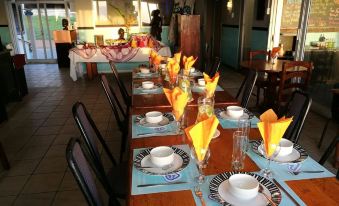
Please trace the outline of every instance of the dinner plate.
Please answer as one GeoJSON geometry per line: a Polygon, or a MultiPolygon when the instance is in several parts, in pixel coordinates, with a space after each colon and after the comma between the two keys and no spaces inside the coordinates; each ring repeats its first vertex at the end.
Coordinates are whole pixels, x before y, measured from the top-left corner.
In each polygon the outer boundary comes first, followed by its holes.
{"type": "MultiPolygon", "coordinates": [[[[296,144],[294,144],[293,149],[291,154],[284,156],[278,156],[272,159],[272,161],[280,163],[296,163],[304,161],[308,156],[308,154],[300,145],[296,144]]],[[[262,157],[266,158],[264,154],[264,151],[262,147],[262,141],[252,141],[252,148],[254,152],[262,157]]]]}
{"type": "Polygon", "coordinates": [[[268,179],[261,176],[253,173],[241,172],[224,172],[214,177],[211,181],[209,186],[210,194],[210,198],[218,202],[224,206],[229,206],[233,205],[242,206],[249,206],[247,205],[256,206],[264,206],[269,205],[266,199],[263,194],[259,193],[254,198],[245,200],[244,199],[240,199],[236,197],[229,192],[229,188],[230,188],[228,180],[233,174],[239,174],[237,173],[247,174],[252,176],[257,179],[259,183],[263,186],[264,190],[263,192],[267,195],[278,205],[280,204],[281,200],[281,193],[277,186],[272,182],[268,179]]]}
{"type": "Polygon", "coordinates": [[[146,121],[146,117],[145,114],[140,115],[136,117],[136,123],[141,126],[151,128],[156,128],[164,126],[171,124],[174,120],[174,118],[172,114],[170,113],[164,113],[163,116],[163,120],[157,123],[150,123],[146,121]]]}
{"type": "Polygon", "coordinates": [[[186,152],[180,149],[175,147],[171,147],[174,151],[174,160],[169,168],[158,168],[151,162],[150,157],[150,151],[154,148],[149,148],[142,151],[138,154],[134,160],[134,165],[137,169],[146,174],[153,175],[165,175],[180,171],[187,167],[190,161],[190,158],[186,152]]]}
{"type": "Polygon", "coordinates": [[[136,87],[136,89],[138,89],[142,91],[153,91],[158,89],[162,87],[162,85],[160,84],[154,84],[154,86],[152,88],[146,89],[142,87],[142,85],[136,87]]]}
{"type": "Polygon", "coordinates": [[[220,113],[220,117],[224,119],[234,121],[238,121],[240,119],[250,119],[248,114],[246,113],[244,113],[241,117],[237,118],[229,116],[226,111],[224,111],[220,113]]]}

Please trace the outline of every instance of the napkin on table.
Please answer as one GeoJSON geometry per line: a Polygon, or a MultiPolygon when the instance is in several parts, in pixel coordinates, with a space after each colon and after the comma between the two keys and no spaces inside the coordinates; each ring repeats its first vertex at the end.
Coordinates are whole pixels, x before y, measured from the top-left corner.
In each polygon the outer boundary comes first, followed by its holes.
{"type": "Polygon", "coordinates": [[[193,56],[188,57],[184,56],[183,59],[184,69],[184,73],[185,75],[189,75],[190,71],[190,69],[194,64],[197,59],[196,57],[195,60],[193,56]]]}
{"type": "Polygon", "coordinates": [[[163,89],[166,96],[173,109],[173,113],[174,115],[176,120],[179,120],[184,112],[185,107],[188,101],[188,94],[180,89],[179,87],[176,87],[172,90],[165,88],[163,89]]]}
{"type": "Polygon", "coordinates": [[[215,115],[213,115],[213,116],[194,125],[185,129],[185,132],[187,136],[191,139],[196,152],[197,157],[199,161],[202,161],[208,149],[209,144],[216,130],[219,123],[219,121],[215,115]]]}
{"type": "Polygon", "coordinates": [[[266,153],[269,158],[275,151],[276,147],[271,145],[278,145],[288,127],[292,121],[293,118],[287,118],[283,117],[279,119],[275,113],[272,109],[269,109],[260,116],[260,122],[257,123],[260,132],[263,139],[266,153]]]}
{"type": "Polygon", "coordinates": [[[206,84],[205,86],[206,96],[209,98],[213,96],[215,92],[218,82],[220,75],[219,77],[219,72],[217,72],[213,78],[211,78],[205,73],[203,73],[206,84]]]}

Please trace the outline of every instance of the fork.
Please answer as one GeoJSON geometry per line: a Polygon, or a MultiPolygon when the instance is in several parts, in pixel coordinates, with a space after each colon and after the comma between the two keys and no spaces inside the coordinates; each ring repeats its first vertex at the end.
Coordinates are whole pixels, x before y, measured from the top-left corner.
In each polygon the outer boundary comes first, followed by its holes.
{"type": "Polygon", "coordinates": [[[300,174],[301,173],[321,173],[325,171],[321,170],[317,171],[311,171],[313,170],[309,171],[308,171],[304,170],[306,171],[289,171],[289,173],[296,175],[300,174]]]}
{"type": "Polygon", "coordinates": [[[194,189],[195,194],[198,198],[199,196],[200,201],[202,206],[206,206],[205,200],[203,198],[203,194],[199,186],[195,186],[194,189]]]}

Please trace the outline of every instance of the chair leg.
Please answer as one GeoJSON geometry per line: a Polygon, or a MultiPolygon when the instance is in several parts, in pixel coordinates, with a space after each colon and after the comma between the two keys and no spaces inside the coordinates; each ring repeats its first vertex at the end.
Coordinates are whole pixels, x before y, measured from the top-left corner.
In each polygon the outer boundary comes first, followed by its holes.
{"type": "Polygon", "coordinates": [[[256,96],[257,94],[256,101],[256,106],[260,105],[259,104],[260,94],[260,87],[257,86],[257,92],[256,96]]]}
{"type": "Polygon", "coordinates": [[[2,164],[4,169],[7,170],[11,169],[10,168],[10,165],[5,152],[3,148],[1,142],[0,144],[0,158],[1,164],[2,164]]]}
{"type": "Polygon", "coordinates": [[[240,95],[246,81],[247,77],[245,77],[237,93],[235,98],[236,98],[237,100],[240,95]]]}
{"type": "Polygon", "coordinates": [[[319,161],[319,164],[323,165],[331,154],[336,146],[336,144],[335,143],[339,141],[339,136],[335,136],[334,138],[319,161]]]}
{"type": "Polygon", "coordinates": [[[329,123],[331,119],[328,119],[326,122],[326,123],[322,132],[322,134],[318,144],[318,148],[322,147],[321,146],[326,133],[329,123]]]}

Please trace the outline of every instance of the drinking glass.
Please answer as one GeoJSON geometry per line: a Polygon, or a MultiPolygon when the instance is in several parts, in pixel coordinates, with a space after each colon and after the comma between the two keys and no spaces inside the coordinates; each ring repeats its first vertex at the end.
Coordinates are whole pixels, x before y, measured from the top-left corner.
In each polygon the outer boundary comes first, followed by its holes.
{"type": "MultiPolygon", "coordinates": [[[[177,126],[177,132],[175,133],[179,134],[183,134],[183,131],[186,126],[186,106],[185,106],[183,114],[178,118],[180,119],[177,119],[175,118],[177,126]]],[[[174,114],[174,111],[173,112],[174,114]]]]}
{"type": "Polygon", "coordinates": [[[245,132],[241,131],[235,131],[233,134],[233,142],[232,161],[232,170],[237,171],[239,171],[243,169],[244,167],[244,162],[246,155],[246,151],[248,147],[248,137],[247,137],[245,132]]]}
{"type": "Polygon", "coordinates": [[[214,115],[214,100],[213,96],[212,98],[203,97],[203,96],[198,98],[198,114],[196,119],[196,123],[197,123],[201,121],[205,120],[214,115]]]}
{"type": "Polygon", "coordinates": [[[179,74],[178,77],[178,85],[184,92],[188,93],[188,102],[189,102],[193,101],[192,92],[192,86],[190,82],[190,78],[188,76],[181,74],[179,74]]]}
{"type": "Polygon", "coordinates": [[[169,72],[169,85],[170,89],[172,89],[176,86],[177,80],[178,75],[176,74],[170,74],[169,72]]]}
{"type": "Polygon", "coordinates": [[[199,175],[195,178],[197,183],[199,184],[203,184],[205,181],[205,176],[203,172],[203,168],[206,168],[208,163],[208,160],[210,156],[210,149],[208,148],[203,148],[199,151],[196,151],[194,147],[192,147],[191,150],[191,156],[196,162],[198,169],[199,175]],[[201,152],[200,153],[203,157],[202,161],[201,159],[200,161],[197,156],[197,152],[201,152]]]}
{"type": "Polygon", "coordinates": [[[251,123],[250,119],[246,118],[240,118],[238,121],[238,126],[237,131],[241,131],[246,138],[245,137],[246,144],[244,146],[245,151],[247,154],[249,147],[249,136],[251,127],[251,123]]]}
{"type": "Polygon", "coordinates": [[[273,55],[271,57],[271,61],[272,65],[274,65],[278,56],[278,54],[273,55]]]}
{"type": "Polygon", "coordinates": [[[260,171],[260,174],[265,177],[270,179],[271,178],[273,177],[273,174],[271,170],[270,171],[270,166],[271,160],[275,158],[279,153],[280,152],[280,148],[279,144],[268,143],[270,148],[274,149],[274,150],[273,154],[269,156],[265,148],[265,144],[264,143],[261,145],[264,152],[265,157],[268,159],[268,162],[266,167],[260,171]]]}

